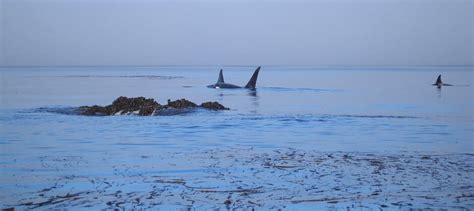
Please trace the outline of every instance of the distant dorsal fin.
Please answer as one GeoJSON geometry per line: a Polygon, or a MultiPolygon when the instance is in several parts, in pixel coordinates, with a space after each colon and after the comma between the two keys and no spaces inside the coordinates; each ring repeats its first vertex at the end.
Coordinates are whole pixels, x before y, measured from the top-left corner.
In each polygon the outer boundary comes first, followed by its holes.
{"type": "Polygon", "coordinates": [[[220,69],[219,77],[217,83],[224,83],[223,71],[224,70],[220,69]]]}
{"type": "Polygon", "coordinates": [[[435,83],[437,85],[438,84],[442,84],[441,75],[439,75],[435,83]]]}
{"type": "Polygon", "coordinates": [[[259,71],[261,67],[259,66],[255,71],[249,81],[245,87],[246,88],[251,89],[255,89],[259,71]]]}

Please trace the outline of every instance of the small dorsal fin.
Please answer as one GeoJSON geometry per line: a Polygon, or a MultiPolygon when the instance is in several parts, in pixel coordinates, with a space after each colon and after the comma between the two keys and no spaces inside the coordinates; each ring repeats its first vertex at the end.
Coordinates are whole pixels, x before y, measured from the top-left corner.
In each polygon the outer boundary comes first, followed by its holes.
{"type": "Polygon", "coordinates": [[[441,75],[439,75],[435,83],[436,85],[441,84],[442,84],[441,75]]]}
{"type": "Polygon", "coordinates": [[[255,89],[259,71],[261,67],[259,66],[255,71],[249,81],[245,87],[246,88],[251,89],[255,89]]]}
{"type": "Polygon", "coordinates": [[[219,77],[217,83],[224,83],[223,71],[224,70],[220,69],[219,77]]]}

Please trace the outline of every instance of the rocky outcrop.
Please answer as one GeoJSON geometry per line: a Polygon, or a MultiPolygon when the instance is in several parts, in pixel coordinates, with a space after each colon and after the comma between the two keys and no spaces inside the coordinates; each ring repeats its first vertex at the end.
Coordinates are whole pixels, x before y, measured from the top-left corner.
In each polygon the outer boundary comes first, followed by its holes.
{"type": "Polygon", "coordinates": [[[187,108],[193,108],[198,107],[197,104],[194,103],[185,99],[179,99],[181,100],[172,101],[168,100],[168,104],[165,106],[168,108],[182,109],[187,108]]]}
{"type": "Polygon", "coordinates": [[[227,110],[229,109],[225,107],[217,102],[205,102],[200,105],[200,107],[213,110],[227,110]]]}
{"type": "MultiPolygon", "coordinates": [[[[183,99],[172,101],[168,100],[167,105],[161,105],[152,98],[137,97],[133,98],[128,98],[123,96],[116,99],[111,105],[103,106],[93,105],[95,106],[81,106],[78,110],[80,115],[95,116],[122,115],[126,115],[133,114],[143,116],[166,114],[168,115],[171,113],[165,111],[170,110],[184,110],[189,109],[202,108],[212,110],[227,110],[229,109],[220,104],[216,102],[207,102],[203,103],[199,106],[193,102],[183,99]]],[[[171,112],[174,113],[181,113],[179,112],[171,112]]]]}
{"type": "Polygon", "coordinates": [[[143,116],[152,115],[153,111],[161,108],[161,105],[155,101],[151,98],[147,99],[143,97],[130,98],[124,97],[118,97],[111,105],[103,106],[96,106],[98,105],[90,106],[83,106],[79,108],[80,115],[89,115],[93,116],[108,115],[120,115],[133,113],[139,115],[143,116]]]}

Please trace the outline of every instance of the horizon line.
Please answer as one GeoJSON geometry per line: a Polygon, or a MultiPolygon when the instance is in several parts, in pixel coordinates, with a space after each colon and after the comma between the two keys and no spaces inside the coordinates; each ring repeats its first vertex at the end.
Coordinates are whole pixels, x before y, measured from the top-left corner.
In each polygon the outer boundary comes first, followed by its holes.
{"type": "Polygon", "coordinates": [[[152,68],[175,67],[254,67],[258,66],[267,67],[296,67],[319,68],[324,68],[331,67],[340,68],[367,67],[371,68],[384,67],[474,67],[474,64],[466,64],[444,65],[434,65],[430,64],[424,65],[254,65],[250,64],[240,65],[226,65],[210,64],[208,65],[0,65],[0,68],[84,68],[95,67],[100,68],[117,67],[121,67],[125,68],[129,67],[144,68],[152,68]]]}

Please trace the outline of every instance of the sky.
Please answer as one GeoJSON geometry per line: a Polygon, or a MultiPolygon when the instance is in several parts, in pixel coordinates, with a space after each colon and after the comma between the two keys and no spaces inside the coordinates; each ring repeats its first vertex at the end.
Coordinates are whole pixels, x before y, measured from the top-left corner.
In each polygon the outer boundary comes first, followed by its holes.
{"type": "Polygon", "coordinates": [[[88,0],[0,0],[0,65],[5,66],[157,66],[180,65],[310,65],[314,66],[335,65],[347,66],[354,65],[473,65],[474,0],[270,0],[88,0]]]}

